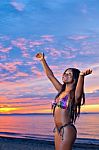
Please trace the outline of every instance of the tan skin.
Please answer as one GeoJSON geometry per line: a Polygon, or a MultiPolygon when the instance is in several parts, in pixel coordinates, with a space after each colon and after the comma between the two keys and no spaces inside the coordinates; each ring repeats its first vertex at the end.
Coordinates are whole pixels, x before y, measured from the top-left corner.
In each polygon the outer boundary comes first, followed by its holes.
{"type": "MultiPolygon", "coordinates": [[[[75,141],[77,134],[74,128],[73,127],[68,125],[69,126],[64,127],[64,134],[63,136],[64,140],[62,140],[62,138],[58,132],[56,132],[54,133],[55,145],[55,150],[72,150],[72,147],[75,141]]],[[[44,53],[37,53],[36,57],[41,63],[47,76],[54,86],[57,91],[59,92],[61,90],[62,86],[62,84],[57,80],[52,71],[49,67],[44,57],[44,53]]],[[[65,92],[64,90],[56,100],[57,102],[63,98],[68,94],[69,94],[72,89],[73,91],[73,86],[75,81],[73,79],[73,74],[71,69],[68,69],[62,77],[62,81],[67,84],[66,85],[65,92]]],[[[61,109],[61,108],[56,106],[55,110],[54,117],[55,126],[59,127],[65,124],[70,122],[70,117],[68,113],[67,109],[61,109]]],[[[81,97],[82,91],[83,91],[84,81],[84,77],[92,73],[92,71],[91,69],[87,69],[87,70],[80,72],[80,73],[77,84],[75,92],[75,99],[77,103],[78,103],[81,97]]]]}

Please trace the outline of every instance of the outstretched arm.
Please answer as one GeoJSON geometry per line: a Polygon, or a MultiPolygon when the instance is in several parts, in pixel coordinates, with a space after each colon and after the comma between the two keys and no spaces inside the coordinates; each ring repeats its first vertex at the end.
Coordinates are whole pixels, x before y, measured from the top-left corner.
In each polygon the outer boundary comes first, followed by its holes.
{"type": "Polygon", "coordinates": [[[36,57],[39,59],[43,67],[44,71],[45,72],[47,76],[50,80],[54,86],[57,91],[60,91],[62,87],[62,85],[55,77],[52,71],[48,65],[44,57],[44,52],[43,54],[41,53],[37,53],[36,57]]]}
{"type": "Polygon", "coordinates": [[[83,91],[84,91],[84,78],[87,74],[88,75],[92,73],[92,70],[91,69],[87,69],[87,70],[80,72],[77,84],[75,92],[75,99],[76,103],[79,103],[81,99],[83,91]]]}

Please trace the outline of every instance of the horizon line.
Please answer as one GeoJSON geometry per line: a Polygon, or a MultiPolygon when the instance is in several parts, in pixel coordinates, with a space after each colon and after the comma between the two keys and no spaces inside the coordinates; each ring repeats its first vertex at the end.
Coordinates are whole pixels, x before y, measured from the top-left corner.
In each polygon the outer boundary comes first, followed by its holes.
{"type": "MultiPolygon", "coordinates": [[[[51,113],[10,113],[12,114],[4,113],[0,113],[0,117],[2,115],[54,115],[51,113]]],[[[82,112],[79,114],[99,114],[99,112],[82,112]]]]}

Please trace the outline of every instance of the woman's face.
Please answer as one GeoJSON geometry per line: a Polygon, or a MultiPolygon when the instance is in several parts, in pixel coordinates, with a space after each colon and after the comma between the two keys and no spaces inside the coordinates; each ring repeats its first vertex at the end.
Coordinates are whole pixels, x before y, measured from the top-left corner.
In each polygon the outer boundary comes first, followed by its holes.
{"type": "Polygon", "coordinates": [[[73,83],[74,79],[73,81],[73,73],[71,69],[69,69],[65,71],[62,77],[62,81],[65,83],[73,83]]]}

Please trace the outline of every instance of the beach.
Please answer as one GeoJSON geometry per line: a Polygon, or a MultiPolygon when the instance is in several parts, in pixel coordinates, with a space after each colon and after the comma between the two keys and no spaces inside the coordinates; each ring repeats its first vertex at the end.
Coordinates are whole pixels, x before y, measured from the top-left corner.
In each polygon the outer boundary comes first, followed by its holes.
{"type": "MultiPolygon", "coordinates": [[[[54,141],[50,141],[35,139],[18,138],[9,137],[0,137],[0,150],[55,150],[54,143],[54,141]]],[[[91,139],[91,142],[90,139],[77,139],[73,147],[73,150],[99,150],[99,140],[93,140],[93,143],[91,139]]]]}

